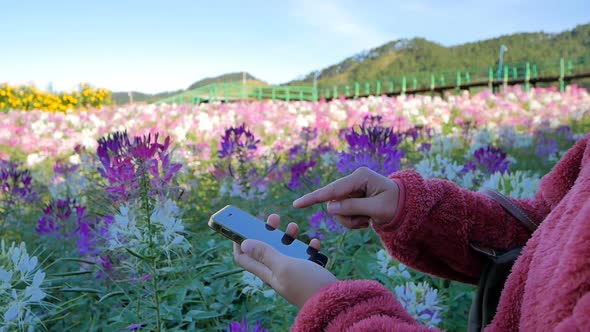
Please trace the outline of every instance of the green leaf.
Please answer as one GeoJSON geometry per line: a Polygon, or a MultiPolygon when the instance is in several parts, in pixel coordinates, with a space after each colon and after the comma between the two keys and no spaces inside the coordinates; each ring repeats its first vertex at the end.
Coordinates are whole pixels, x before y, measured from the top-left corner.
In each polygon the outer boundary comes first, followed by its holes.
{"type": "Polygon", "coordinates": [[[191,270],[191,271],[195,271],[203,269],[209,267],[213,266],[222,265],[222,263],[216,262],[212,263],[208,263],[202,264],[197,266],[192,269],[191,270]]]}
{"type": "Polygon", "coordinates": [[[83,263],[91,265],[96,265],[96,263],[92,261],[78,258],[61,258],[57,260],[60,261],[67,261],[83,263]]]}
{"type": "Polygon", "coordinates": [[[215,318],[222,316],[222,314],[217,312],[211,312],[199,310],[191,310],[185,315],[195,320],[203,320],[215,318]]]}
{"type": "Polygon", "coordinates": [[[125,293],[122,291],[114,291],[116,292],[111,292],[101,297],[98,302],[102,302],[108,299],[109,298],[116,296],[124,295],[125,293]]]}
{"type": "Polygon", "coordinates": [[[74,272],[70,272],[54,274],[47,276],[47,278],[51,278],[64,277],[82,275],[90,274],[93,272],[91,271],[72,271],[74,272]]]}
{"type": "Polygon", "coordinates": [[[238,269],[235,269],[227,271],[213,275],[210,277],[214,279],[221,278],[235,274],[245,271],[241,268],[236,268],[238,269]]]}
{"type": "Polygon", "coordinates": [[[132,255],[142,260],[147,262],[151,262],[151,261],[150,257],[144,256],[136,252],[131,249],[127,248],[125,248],[126,251],[132,255]]]}
{"type": "Polygon", "coordinates": [[[101,293],[100,291],[95,289],[89,288],[68,288],[66,289],[61,289],[61,291],[66,292],[85,293],[92,293],[96,294],[101,293]]]}

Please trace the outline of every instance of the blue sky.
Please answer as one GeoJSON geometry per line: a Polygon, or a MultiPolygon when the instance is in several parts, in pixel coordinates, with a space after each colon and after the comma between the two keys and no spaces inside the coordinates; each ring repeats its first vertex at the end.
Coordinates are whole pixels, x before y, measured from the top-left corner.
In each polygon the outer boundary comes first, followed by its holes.
{"type": "Polygon", "coordinates": [[[229,72],[247,71],[266,82],[278,84],[338,62],[351,55],[399,38],[423,37],[449,46],[516,32],[560,32],[590,21],[590,0],[496,0],[492,1],[464,0],[455,1],[439,0],[399,1],[387,0],[294,0],[264,1],[260,0],[128,1],[13,1],[0,0],[0,81],[14,84],[32,82],[44,89],[51,81],[55,89],[70,90],[81,81],[116,91],[136,90],[150,93],[185,88],[196,80],[229,72]]]}

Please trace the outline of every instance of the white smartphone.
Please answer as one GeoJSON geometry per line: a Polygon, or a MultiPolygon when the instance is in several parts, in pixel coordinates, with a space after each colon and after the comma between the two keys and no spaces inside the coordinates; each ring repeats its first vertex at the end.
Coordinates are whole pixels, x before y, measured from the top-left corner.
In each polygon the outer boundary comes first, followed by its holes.
{"type": "Polygon", "coordinates": [[[211,216],[208,223],[209,227],[231,240],[240,245],[244,239],[253,239],[265,242],[280,252],[286,255],[297,258],[309,260],[318,264],[324,268],[328,262],[328,257],[314,248],[311,247],[301,241],[286,234],[282,231],[274,228],[248,213],[234,206],[228,205],[211,216]]]}

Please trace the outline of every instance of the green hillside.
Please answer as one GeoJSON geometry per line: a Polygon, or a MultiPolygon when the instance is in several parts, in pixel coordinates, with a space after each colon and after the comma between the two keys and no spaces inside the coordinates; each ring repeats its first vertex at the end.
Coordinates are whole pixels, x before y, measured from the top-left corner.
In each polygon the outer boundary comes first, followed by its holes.
{"type": "MultiPolygon", "coordinates": [[[[229,73],[214,77],[205,78],[197,81],[190,85],[187,89],[153,94],[149,94],[138,92],[132,92],[134,102],[142,102],[151,103],[191,90],[214,83],[219,83],[242,82],[244,73],[240,72],[241,73],[229,73]]],[[[113,92],[112,97],[113,101],[118,104],[124,104],[129,102],[129,97],[128,92],[113,92]]],[[[245,73],[246,80],[249,85],[266,85],[268,84],[258,79],[249,73],[245,73]]]]}
{"type": "MultiPolygon", "coordinates": [[[[528,62],[541,62],[562,58],[573,58],[590,55],[590,24],[585,24],[560,33],[547,33],[541,32],[512,34],[490,39],[448,47],[423,38],[403,39],[392,41],[376,48],[359,53],[326,68],[319,70],[318,83],[320,87],[356,82],[384,80],[417,73],[461,70],[475,68],[483,68],[497,65],[501,45],[506,45],[508,49],[504,56],[504,63],[509,64],[528,62]]],[[[155,95],[133,92],[134,102],[153,102],[213,83],[241,82],[244,74],[240,72],[201,79],[192,84],[185,90],[159,93],[155,95]]],[[[285,83],[289,85],[313,85],[314,71],[297,80],[285,83]]],[[[113,101],[121,104],[129,101],[128,92],[114,92],[113,101]]],[[[246,78],[249,85],[268,85],[246,72],[246,78]]],[[[582,86],[590,87],[588,81],[581,81],[582,86]]]]}
{"type": "MultiPolygon", "coordinates": [[[[493,66],[497,64],[501,45],[506,45],[508,49],[504,56],[504,63],[540,62],[557,59],[561,57],[571,58],[590,54],[590,24],[578,26],[572,30],[554,34],[540,32],[534,33],[522,33],[502,36],[491,39],[449,47],[422,38],[404,39],[393,41],[376,48],[359,53],[333,65],[319,71],[318,81],[320,85],[342,84],[346,82],[365,81],[371,81],[406,75],[421,72],[455,70],[493,66]]],[[[288,82],[294,85],[313,82],[314,72],[307,74],[302,80],[288,82]]]]}
{"type": "Polygon", "coordinates": [[[202,87],[210,84],[217,83],[241,82],[245,76],[246,80],[250,82],[251,81],[261,81],[248,73],[238,72],[240,73],[229,73],[214,77],[202,79],[190,85],[187,90],[190,90],[202,87]]]}

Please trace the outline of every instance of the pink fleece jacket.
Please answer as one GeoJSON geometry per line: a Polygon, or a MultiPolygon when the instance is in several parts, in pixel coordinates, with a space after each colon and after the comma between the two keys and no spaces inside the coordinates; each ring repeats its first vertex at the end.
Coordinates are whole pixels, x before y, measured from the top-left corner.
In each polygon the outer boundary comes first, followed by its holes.
{"type": "MultiPolygon", "coordinates": [[[[534,198],[514,201],[540,224],[530,239],[525,228],[498,204],[481,194],[460,188],[452,182],[438,179],[425,180],[414,171],[406,170],[395,173],[390,177],[400,185],[400,201],[397,215],[391,223],[375,228],[383,244],[395,259],[418,270],[444,278],[476,284],[484,259],[469,247],[469,241],[476,241],[485,246],[498,249],[507,249],[520,245],[526,245],[505,284],[495,318],[484,331],[590,331],[590,135],[586,135],[571,148],[550,173],[544,176],[534,198]]],[[[337,281],[322,289],[306,302],[292,327],[292,331],[428,331],[427,327],[418,324],[403,308],[392,293],[378,282],[362,280],[337,281]]]]}

